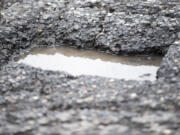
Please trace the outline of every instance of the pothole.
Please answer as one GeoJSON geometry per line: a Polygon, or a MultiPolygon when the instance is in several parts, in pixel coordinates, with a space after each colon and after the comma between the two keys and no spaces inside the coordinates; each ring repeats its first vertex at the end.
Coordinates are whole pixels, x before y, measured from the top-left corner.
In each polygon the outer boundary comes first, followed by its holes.
{"type": "Polygon", "coordinates": [[[81,75],[89,75],[107,77],[120,79],[131,80],[152,80],[150,81],[156,80],[156,73],[160,65],[162,58],[163,57],[157,56],[115,56],[91,50],[79,50],[74,48],[66,47],[58,47],[56,48],[36,48],[32,50],[27,54],[25,54],[25,55],[15,59],[16,62],[31,65],[31,66],[41,68],[47,70],[63,71],[71,74],[76,76],[81,75]]]}

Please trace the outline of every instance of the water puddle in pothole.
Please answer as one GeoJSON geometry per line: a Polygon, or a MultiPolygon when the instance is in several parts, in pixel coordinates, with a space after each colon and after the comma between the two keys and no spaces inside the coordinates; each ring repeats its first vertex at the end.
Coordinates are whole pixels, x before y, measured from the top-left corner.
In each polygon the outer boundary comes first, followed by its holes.
{"type": "Polygon", "coordinates": [[[76,76],[77,75],[93,75],[105,77],[115,78],[129,80],[152,80],[150,81],[156,80],[156,73],[160,65],[162,58],[163,57],[157,56],[115,56],[107,54],[92,50],[80,50],[68,47],[59,47],[55,48],[36,48],[34,49],[24,56],[15,59],[16,62],[20,63],[24,63],[30,65],[34,67],[38,67],[47,70],[63,71],[71,74],[76,76]]]}

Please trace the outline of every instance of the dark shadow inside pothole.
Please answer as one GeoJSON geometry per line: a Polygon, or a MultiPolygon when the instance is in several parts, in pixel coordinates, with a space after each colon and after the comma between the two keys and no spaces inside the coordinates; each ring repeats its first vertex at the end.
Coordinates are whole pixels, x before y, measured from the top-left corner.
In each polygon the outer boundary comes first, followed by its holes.
{"type": "Polygon", "coordinates": [[[58,47],[54,48],[35,48],[33,49],[28,53],[23,56],[16,58],[15,59],[16,62],[20,63],[24,63],[34,67],[41,68],[47,70],[63,71],[71,74],[76,76],[81,75],[89,75],[107,77],[119,79],[132,80],[149,80],[153,81],[156,80],[156,73],[160,65],[162,58],[161,56],[142,56],[144,55],[138,56],[116,56],[99,52],[98,51],[90,50],[81,50],[73,48],[67,47],[58,47]]]}

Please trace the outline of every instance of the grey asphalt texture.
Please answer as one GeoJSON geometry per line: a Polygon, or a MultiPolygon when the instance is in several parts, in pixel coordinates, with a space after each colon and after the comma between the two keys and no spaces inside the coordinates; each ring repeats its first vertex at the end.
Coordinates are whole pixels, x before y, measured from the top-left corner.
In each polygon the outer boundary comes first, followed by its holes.
{"type": "Polygon", "coordinates": [[[0,135],[180,135],[180,2],[172,2],[156,0],[139,0],[135,2],[127,1],[124,3],[120,0],[42,0],[1,0],[0,5],[1,10],[0,21],[0,135]],[[73,76],[64,72],[49,71],[31,67],[24,64],[19,64],[14,61],[14,58],[24,54],[33,48],[38,47],[55,47],[58,46],[69,46],[84,49],[92,49],[118,55],[160,55],[164,56],[160,67],[157,73],[157,81],[152,81],[120,80],[95,76],[73,76]]]}

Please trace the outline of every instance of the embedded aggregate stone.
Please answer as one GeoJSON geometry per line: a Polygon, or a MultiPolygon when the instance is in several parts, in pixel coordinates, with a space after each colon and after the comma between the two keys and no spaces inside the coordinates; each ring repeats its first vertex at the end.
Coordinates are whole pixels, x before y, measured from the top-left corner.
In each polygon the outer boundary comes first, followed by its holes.
{"type": "Polygon", "coordinates": [[[135,2],[127,2],[123,4],[118,0],[52,0],[18,0],[8,1],[1,1],[1,9],[0,32],[0,135],[68,135],[72,134],[83,135],[140,135],[180,135],[180,61],[179,10],[179,2],[170,3],[157,0],[142,0],[135,2]],[[27,65],[15,63],[12,59],[36,47],[53,47],[63,45],[86,49],[94,49],[119,55],[122,54],[158,54],[165,55],[157,74],[157,80],[153,81],[119,80],[94,76],[73,76],[64,72],[49,71],[31,67],[27,65]]]}
{"type": "Polygon", "coordinates": [[[163,62],[162,62],[159,70],[157,74],[159,76],[157,77],[163,78],[168,81],[176,82],[177,81],[180,79],[180,70],[179,72],[180,66],[180,41],[176,41],[170,48],[169,50],[163,59],[163,62]]]}
{"type": "Polygon", "coordinates": [[[21,133],[26,134],[74,134],[72,133],[81,134],[118,134],[120,133],[125,135],[134,133],[139,134],[167,134],[173,134],[178,133],[180,121],[180,114],[179,116],[180,108],[180,85],[175,83],[164,83],[164,81],[158,80],[156,82],[144,81],[145,82],[131,81],[117,80],[105,78],[85,76],[75,77],[61,72],[45,71],[27,66],[22,64],[11,63],[5,66],[4,66],[0,73],[0,86],[1,90],[0,99],[0,108],[1,113],[0,122],[1,124],[0,129],[0,133],[4,134],[8,133],[15,134],[21,133]]]}
{"type": "Polygon", "coordinates": [[[0,3],[0,9],[6,9],[11,6],[15,3],[24,1],[22,0],[1,0],[0,3]]]}
{"type": "Polygon", "coordinates": [[[121,54],[123,53],[128,54],[165,54],[171,44],[175,42],[178,38],[180,18],[178,17],[179,11],[179,4],[165,4],[163,5],[155,2],[147,1],[128,2],[122,5],[117,1],[112,2],[108,1],[90,0],[86,1],[82,0],[75,1],[59,0],[25,0],[13,4],[9,8],[1,10],[0,40],[1,48],[2,48],[0,53],[3,57],[0,61],[3,64],[16,54],[18,54],[28,48],[43,46],[54,46],[67,45],[80,48],[95,49],[103,51],[108,53],[121,54]],[[172,15],[167,15],[169,13],[172,15]]]}

